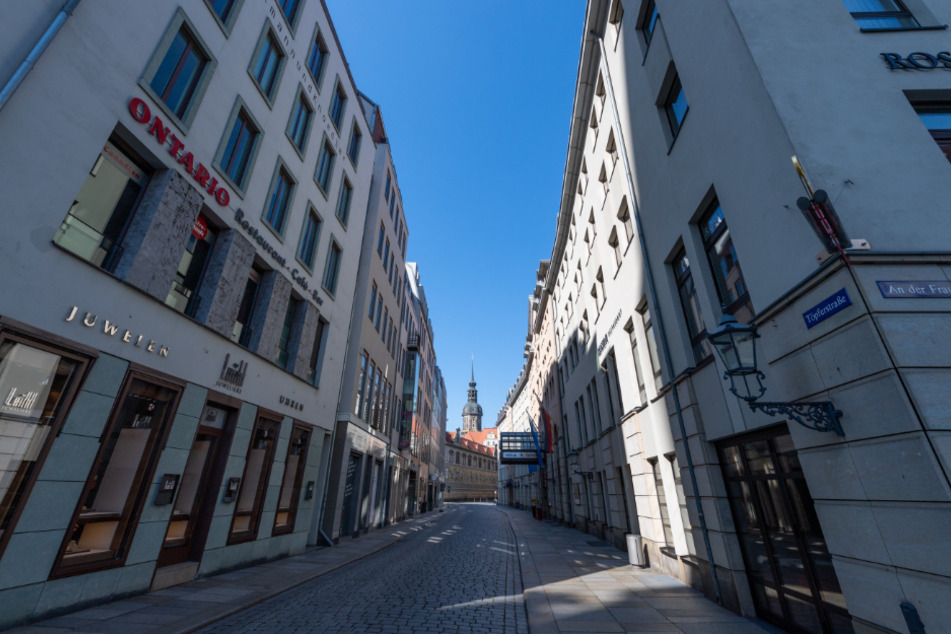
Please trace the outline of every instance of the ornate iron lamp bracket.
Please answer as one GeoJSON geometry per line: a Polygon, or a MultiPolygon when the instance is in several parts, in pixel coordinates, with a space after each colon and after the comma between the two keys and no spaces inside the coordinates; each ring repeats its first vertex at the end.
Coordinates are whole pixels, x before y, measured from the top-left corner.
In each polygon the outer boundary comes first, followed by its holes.
{"type": "Polygon", "coordinates": [[[838,436],[845,436],[839,420],[842,414],[841,410],[836,410],[831,401],[811,402],[761,402],[749,401],[750,408],[754,411],[758,409],[768,415],[782,415],[792,419],[805,427],[822,432],[834,431],[838,436]]]}

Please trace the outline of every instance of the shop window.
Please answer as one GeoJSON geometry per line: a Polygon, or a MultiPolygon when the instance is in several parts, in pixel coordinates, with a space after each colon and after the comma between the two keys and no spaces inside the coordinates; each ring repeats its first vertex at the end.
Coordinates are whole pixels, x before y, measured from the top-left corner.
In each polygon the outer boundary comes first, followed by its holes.
{"type": "Polygon", "coordinates": [[[201,284],[206,270],[209,257],[217,238],[217,231],[211,227],[205,215],[199,215],[192,230],[186,242],[186,247],[179,264],[165,303],[178,311],[194,318],[198,311],[201,299],[197,291],[201,284]]]}
{"type": "Polygon", "coordinates": [[[915,28],[919,26],[916,20],[900,0],[844,0],[844,4],[862,30],[891,30],[915,28]]]}
{"type": "Polygon", "coordinates": [[[180,387],[133,373],[128,376],[101,441],[101,448],[85,485],[79,505],[75,512],[52,574],[55,577],[122,564],[135,530],[135,522],[147,497],[155,468],[170,422],[175,412],[181,391],[180,387]]]}
{"type": "Polygon", "coordinates": [[[715,198],[700,222],[700,228],[708,259],[715,282],[720,301],[726,308],[726,312],[731,313],[740,323],[747,323],[752,319],[754,312],[735,249],[720,205],[715,198]]]}
{"type": "Polygon", "coordinates": [[[275,449],[280,423],[263,417],[258,420],[252,433],[252,437],[241,482],[228,541],[229,544],[254,540],[257,536],[263,505],[274,457],[275,449]]]}
{"type": "Polygon", "coordinates": [[[159,44],[140,81],[140,86],[149,93],[164,111],[174,119],[187,131],[197,111],[197,106],[210,80],[215,64],[208,48],[201,40],[183,12],[179,9],[159,44]]]}
{"type": "Polygon", "coordinates": [[[95,161],[86,179],[53,239],[56,244],[93,264],[110,272],[114,271],[123,252],[122,239],[149,180],[151,170],[116,138],[110,138],[95,161]]]}
{"type": "Polygon", "coordinates": [[[947,159],[951,162],[951,103],[934,103],[930,104],[915,104],[915,111],[947,159]]]}
{"type": "Polygon", "coordinates": [[[672,263],[675,279],[695,362],[699,363],[712,353],[705,326],[691,274],[690,263],[685,252],[682,248],[675,257],[672,263]]]}
{"type": "Polygon", "coordinates": [[[288,533],[293,531],[306,464],[311,433],[310,429],[296,424],[291,433],[282,481],[273,530],[274,535],[288,533]]]}
{"type": "Polygon", "coordinates": [[[277,85],[284,65],[285,56],[277,37],[270,28],[266,26],[259,40],[251,65],[248,70],[268,105],[272,104],[277,85]]]}
{"type": "Polygon", "coordinates": [[[60,429],[72,399],[89,362],[87,358],[53,348],[7,331],[0,338],[0,554],[14,529],[20,513],[53,441],[60,429]]]}
{"type": "Polygon", "coordinates": [[[252,267],[245,285],[245,288],[233,328],[231,340],[244,347],[248,347],[252,335],[251,321],[263,273],[256,268],[252,267]]]}

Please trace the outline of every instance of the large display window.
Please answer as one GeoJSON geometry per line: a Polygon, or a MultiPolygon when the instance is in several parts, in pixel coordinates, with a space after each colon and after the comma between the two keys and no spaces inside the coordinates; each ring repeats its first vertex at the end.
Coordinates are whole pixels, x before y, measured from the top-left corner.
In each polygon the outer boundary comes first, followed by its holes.
{"type": "Polygon", "coordinates": [[[88,358],[65,352],[29,338],[5,332],[0,337],[0,554],[5,547],[54,438],[59,431],[68,408],[89,362],[88,358]]]}
{"type": "Polygon", "coordinates": [[[311,428],[298,425],[294,425],[290,439],[273,531],[273,534],[279,534],[288,533],[293,531],[311,436],[311,428]]]}
{"type": "Polygon", "coordinates": [[[147,164],[138,158],[114,136],[103,147],[54,238],[55,243],[92,263],[112,272],[122,254],[121,241],[129,222],[147,184],[151,171],[147,164]]]}
{"type": "Polygon", "coordinates": [[[252,439],[248,451],[244,473],[241,482],[229,537],[228,544],[254,540],[257,536],[267,485],[274,459],[275,447],[280,426],[279,422],[262,417],[258,419],[252,434],[252,439]]]}
{"type": "Polygon", "coordinates": [[[181,392],[180,386],[132,372],[127,377],[101,441],[101,447],[85,486],[53,571],[54,577],[122,564],[127,553],[170,422],[176,410],[181,392]]]}

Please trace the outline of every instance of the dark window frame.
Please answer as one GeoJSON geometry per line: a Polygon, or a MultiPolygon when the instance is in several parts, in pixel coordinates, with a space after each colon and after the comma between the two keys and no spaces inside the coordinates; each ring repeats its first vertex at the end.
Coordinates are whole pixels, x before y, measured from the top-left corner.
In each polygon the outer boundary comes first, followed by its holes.
{"type": "Polygon", "coordinates": [[[274,461],[281,423],[282,416],[259,410],[257,419],[252,430],[241,478],[241,482],[232,515],[232,520],[229,528],[226,545],[249,542],[257,539],[263,513],[266,494],[274,461]],[[247,482],[252,453],[260,428],[272,439],[266,451],[261,467],[261,474],[257,482],[251,510],[247,512],[238,510],[242,490],[247,482]],[[235,527],[238,517],[249,517],[249,528],[238,531],[235,527]]]}

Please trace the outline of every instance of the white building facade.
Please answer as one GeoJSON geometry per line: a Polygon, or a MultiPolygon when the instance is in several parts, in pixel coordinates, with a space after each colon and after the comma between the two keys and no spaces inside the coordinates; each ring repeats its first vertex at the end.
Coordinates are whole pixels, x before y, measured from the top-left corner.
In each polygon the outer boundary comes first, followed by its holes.
{"type": "Polygon", "coordinates": [[[4,81],[0,128],[6,151],[0,175],[5,202],[0,212],[6,240],[0,255],[7,275],[0,305],[0,380],[6,393],[0,421],[4,462],[0,548],[1,627],[53,612],[298,552],[316,541],[362,238],[374,161],[370,128],[323,3],[186,0],[177,4],[105,2],[26,3],[0,11],[0,80],[4,81]],[[34,43],[49,42],[26,75],[14,71],[21,59],[33,59],[34,43]]]}
{"type": "Polygon", "coordinates": [[[616,542],[629,532],[648,563],[695,585],[738,612],[759,616],[791,632],[913,631],[919,618],[928,629],[948,623],[949,558],[942,528],[950,507],[944,390],[948,377],[947,356],[936,352],[951,327],[947,232],[940,218],[950,185],[946,152],[951,109],[945,25],[951,20],[951,2],[819,0],[804,5],[723,0],[692,5],[665,0],[588,2],[557,235],[546,289],[551,295],[562,386],[562,424],[579,466],[566,465],[566,477],[590,483],[600,472],[606,487],[590,487],[590,511],[580,486],[574,524],[616,542]],[[760,400],[781,403],[766,414],[735,397],[706,338],[724,312],[758,328],[758,364],[767,392],[760,400]],[[818,238],[797,204],[833,205],[847,234],[839,233],[843,253],[818,238]],[[842,436],[795,421],[800,402],[830,402],[841,414],[842,436]]]}

